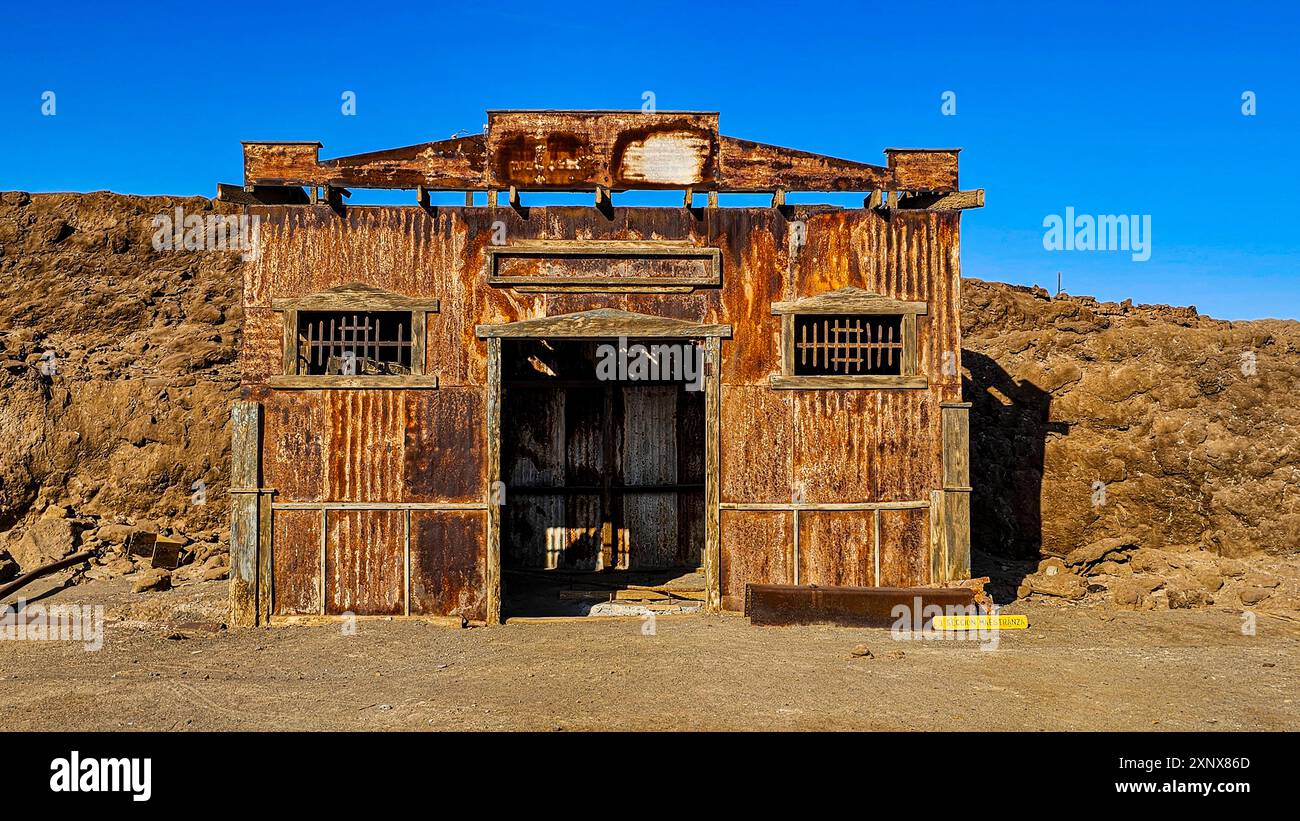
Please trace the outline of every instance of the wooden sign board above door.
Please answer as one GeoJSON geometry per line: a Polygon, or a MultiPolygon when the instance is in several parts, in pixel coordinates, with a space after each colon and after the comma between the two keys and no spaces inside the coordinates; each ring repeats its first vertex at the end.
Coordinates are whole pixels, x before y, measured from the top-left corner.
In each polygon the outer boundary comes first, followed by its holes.
{"type": "Polygon", "coordinates": [[[485,250],[485,273],[488,284],[538,290],[646,290],[676,290],[721,286],[721,249],[680,242],[655,242],[558,240],[524,242],[498,246],[489,245],[485,250]]]}

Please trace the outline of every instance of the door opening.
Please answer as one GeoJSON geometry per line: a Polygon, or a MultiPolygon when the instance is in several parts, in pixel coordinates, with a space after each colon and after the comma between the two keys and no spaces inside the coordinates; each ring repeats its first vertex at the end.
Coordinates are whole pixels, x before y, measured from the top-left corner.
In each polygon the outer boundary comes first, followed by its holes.
{"type": "Polygon", "coordinates": [[[600,340],[506,339],[501,350],[500,475],[505,485],[505,503],[501,510],[502,616],[525,616],[689,612],[703,606],[705,581],[701,567],[705,540],[705,400],[702,344],[688,340],[600,340]]]}

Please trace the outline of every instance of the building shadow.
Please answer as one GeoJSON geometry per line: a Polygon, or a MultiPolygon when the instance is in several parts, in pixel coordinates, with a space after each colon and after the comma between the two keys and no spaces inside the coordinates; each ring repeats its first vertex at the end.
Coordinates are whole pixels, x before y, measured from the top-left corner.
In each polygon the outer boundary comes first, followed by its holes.
{"type": "Polygon", "coordinates": [[[1050,435],[1068,435],[1068,424],[1049,422],[1051,394],[1029,381],[1015,379],[991,357],[963,348],[962,361],[970,376],[963,378],[963,399],[970,403],[970,456],[972,493],[971,522],[972,576],[989,576],[988,590],[998,604],[1015,600],[1015,591],[1025,576],[1036,570],[1042,544],[1042,522],[1041,505],[1045,446],[1050,435]]]}

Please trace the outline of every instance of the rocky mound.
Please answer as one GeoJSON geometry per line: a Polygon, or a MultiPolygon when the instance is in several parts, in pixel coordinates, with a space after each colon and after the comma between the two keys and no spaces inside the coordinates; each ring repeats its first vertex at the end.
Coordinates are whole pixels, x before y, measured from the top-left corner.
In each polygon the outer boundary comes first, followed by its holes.
{"type": "MultiPolygon", "coordinates": [[[[228,413],[238,385],[236,364],[240,327],[239,255],[228,252],[155,252],[151,219],[179,207],[192,214],[207,214],[220,207],[203,198],[129,197],[106,193],[33,195],[11,192],[0,195],[0,435],[6,443],[0,450],[0,577],[69,554],[77,547],[120,547],[133,530],[175,534],[191,548],[188,555],[209,571],[224,562],[227,531],[228,413]]],[[[120,553],[109,553],[107,565],[122,568],[120,553]]]]}

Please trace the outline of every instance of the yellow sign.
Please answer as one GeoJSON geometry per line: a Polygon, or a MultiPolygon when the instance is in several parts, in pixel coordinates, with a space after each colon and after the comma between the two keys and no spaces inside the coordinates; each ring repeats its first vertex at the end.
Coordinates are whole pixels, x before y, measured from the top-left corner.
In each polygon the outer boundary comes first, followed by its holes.
{"type": "Polygon", "coordinates": [[[1029,626],[1027,616],[1021,615],[1000,615],[996,616],[982,615],[953,615],[949,616],[935,616],[932,621],[932,626],[934,630],[955,631],[1025,629],[1029,626]]]}

